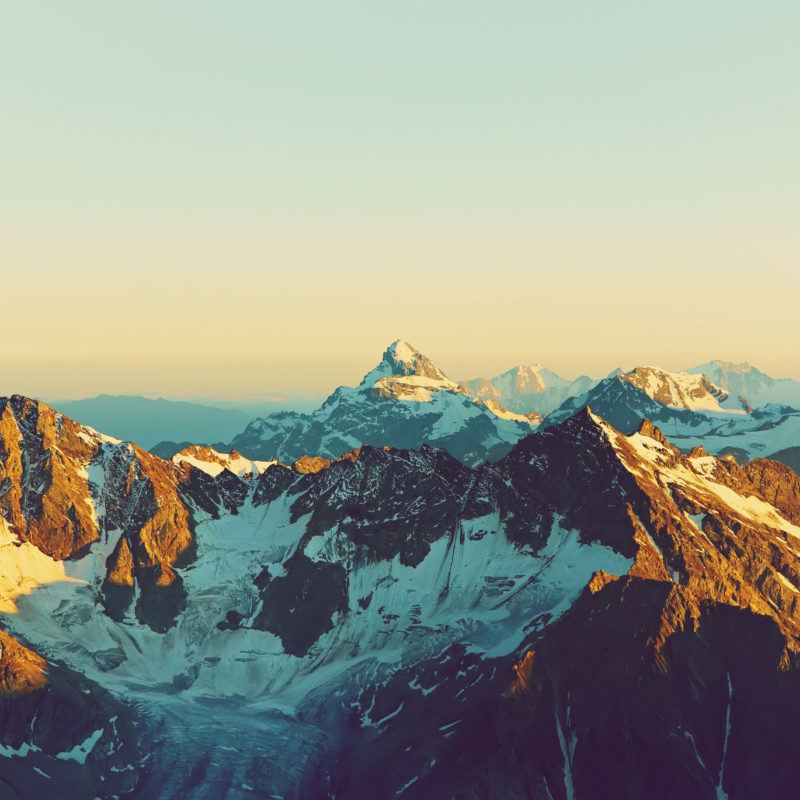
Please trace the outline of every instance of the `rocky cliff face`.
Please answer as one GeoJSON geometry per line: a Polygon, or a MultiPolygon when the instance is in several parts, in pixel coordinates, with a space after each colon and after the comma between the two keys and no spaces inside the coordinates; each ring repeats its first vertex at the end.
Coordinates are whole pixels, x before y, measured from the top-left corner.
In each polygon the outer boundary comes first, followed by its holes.
{"type": "Polygon", "coordinates": [[[783,797],[797,781],[800,639],[800,477],[781,464],[759,459],[743,465],[696,448],[685,455],[649,420],[625,435],[588,408],[521,440],[502,459],[473,468],[443,450],[361,446],[334,458],[311,457],[260,466],[239,456],[195,449],[169,462],[76,425],[40,403],[14,397],[3,404],[0,550],[1,692],[0,774],[20,796],[55,797],[46,781],[77,769],[75,797],[110,797],[133,787],[133,797],[384,797],[783,797]]]}
{"type": "Polygon", "coordinates": [[[22,540],[30,542],[49,555],[58,559],[68,558],[86,549],[99,535],[88,484],[88,475],[77,466],[89,464],[97,444],[79,425],[59,415],[47,407],[23,397],[16,396],[0,401],[0,452],[2,459],[0,478],[3,489],[1,500],[3,516],[22,540]]]}
{"type": "Polygon", "coordinates": [[[11,533],[56,561],[76,560],[86,555],[93,544],[116,542],[107,563],[105,586],[115,599],[108,601],[117,614],[123,614],[134,596],[134,585],[139,589],[136,612],[142,621],[163,630],[181,606],[182,588],[173,566],[191,556],[192,537],[190,515],[179,496],[180,473],[177,467],[130,444],[120,442],[81,426],[42,403],[18,396],[0,400],[0,509],[11,533]]]}

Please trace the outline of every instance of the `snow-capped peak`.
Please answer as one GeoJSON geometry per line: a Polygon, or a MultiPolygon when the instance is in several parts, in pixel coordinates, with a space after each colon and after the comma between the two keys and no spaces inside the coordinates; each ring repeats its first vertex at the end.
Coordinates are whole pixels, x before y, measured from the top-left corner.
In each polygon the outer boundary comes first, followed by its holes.
{"type": "Polygon", "coordinates": [[[172,461],[177,464],[186,464],[194,467],[212,476],[216,476],[226,469],[239,477],[259,475],[269,467],[276,463],[274,460],[268,461],[253,460],[246,458],[234,450],[229,453],[221,453],[210,447],[199,445],[190,445],[174,455],[172,461]]]}
{"type": "Polygon", "coordinates": [[[800,409],[800,381],[787,378],[774,378],[747,362],[732,362],[715,360],[687,370],[693,374],[705,374],[717,385],[725,389],[733,397],[739,398],[743,406],[758,407],[768,404],[788,405],[800,409]]]}
{"type": "Polygon", "coordinates": [[[548,383],[542,374],[544,367],[540,364],[533,365],[520,365],[513,368],[502,375],[501,378],[506,378],[513,383],[514,389],[519,393],[531,394],[544,391],[548,383]]]}
{"type": "Polygon", "coordinates": [[[390,344],[386,351],[394,361],[409,364],[413,364],[416,358],[420,356],[419,351],[406,341],[401,339],[397,339],[390,344]]]}
{"type": "Polygon", "coordinates": [[[722,408],[721,403],[728,399],[728,391],[714,384],[705,374],[691,374],[687,372],[669,372],[653,366],[643,366],[619,376],[620,380],[626,381],[642,391],[655,401],[665,406],[696,411],[731,413],[731,409],[722,408]]]}
{"type": "Polygon", "coordinates": [[[541,364],[542,363],[515,366],[491,378],[477,378],[462,382],[461,386],[473,397],[486,401],[493,400],[512,411],[523,414],[534,412],[538,414],[549,414],[560,406],[567,398],[581,394],[589,390],[596,382],[586,376],[582,376],[572,381],[566,380],[541,364]]]}
{"type": "Polygon", "coordinates": [[[492,378],[479,378],[463,382],[462,385],[472,394],[483,399],[498,399],[524,396],[543,393],[548,387],[562,385],[568,382],[538,363],[527,365],[517,365],[492,378]]]}
{"type": "Polygon", "coordinates": [[[430,359],[404,340],[398,339],[391,343],[384,352],[380,363],[363,378],[359,390],[375,389],[384,394],[404,399],[429,399],[429,391],[449,390],[461,391],[456,383],[448,378],[430,359]],[[404,398],[407,387],[413,396],[404,398]]]}
{"type": "Polygon", "coordinates": [[[415,375],[436,380],[449,380],[445,375],[430,359],[404,340],[398,339],[391,343],[384,353],[382,363],[388,365],[392,370],[391,374],[404,376],[415,375]]]}
{"type": "Polygon", "coordinates": [[[736,362],[720,360],[713,360],[686,370],[691,374],[697,375],[704,374],[717,385],[734,394],[734,384],[758,382],[772,383],[774,380],[747,362],[736,362]]]}

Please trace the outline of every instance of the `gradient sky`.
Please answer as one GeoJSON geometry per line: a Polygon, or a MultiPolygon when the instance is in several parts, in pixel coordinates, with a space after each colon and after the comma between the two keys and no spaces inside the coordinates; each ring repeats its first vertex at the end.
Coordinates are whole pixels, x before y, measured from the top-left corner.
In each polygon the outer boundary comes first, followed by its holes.
{"type": "Polygon", "coordinates": [[[798,2],[573,2],[317,0],[211,2],[78,0],[68,3],[0,0],[0,265],[4,338],[0,390],[63,398],[105,391],[229,397],[321,391],[359,379],[394,337],[410,339],[455,378],[497,373],[516,363],[542,362],[567,376],[647,363],[675,370],[717,357],[752,361],[771,374],[800,377],[800,51],[798,2]]]}

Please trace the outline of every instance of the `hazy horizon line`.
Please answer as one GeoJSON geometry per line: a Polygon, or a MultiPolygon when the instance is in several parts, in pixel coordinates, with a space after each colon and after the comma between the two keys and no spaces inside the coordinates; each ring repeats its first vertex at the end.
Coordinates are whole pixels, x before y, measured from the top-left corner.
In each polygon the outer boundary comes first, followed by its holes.
{"type": "MultiPolygon", "coordinates": [[[[210,405],[248,406],[287,405],[323,400],[338,388],[356,386],[359,381],[332,382],[328,386],[302,391],[273,391],[218,394],[204,392],[188,393],[153,390],[139,390],[133,389],[116,391],[100,389],[95,391],[57,394],[50,392],[34,392],[16,391],[2,392],[4,396],[19,394],[34,397],[49,404],[96,399],[102,396],[139,398],[210,405]]],[[[653,362],[647,363],[636,363],[628,367],[617,366],[600,374],[584,371],[572,374],[563,370],[553,369],[541,362],[520,362],[499,371],[484,370],[482,374],[474,374],[470,377],[453,378],[458,383],[481,379],[493,379],[514,369],[522,367],[533,367],[551,372],[563,380],[574,381],[584,377],[597,381],[603,380],[619,369],[626,373],[639,368],[650,367],[673,373],[689,371],[710,363],[745,364],[760,371],[774,380],[800,380],[800,377],[772,375],[757,364],[747,360],[719,359],[708,359],[689,366],[669,369],[653,362]]],[[[362,376],[367,374],[373,366],[363,371],[362,376]]],[[[443,370],[448,377],[452,371],[443,370]]]]}

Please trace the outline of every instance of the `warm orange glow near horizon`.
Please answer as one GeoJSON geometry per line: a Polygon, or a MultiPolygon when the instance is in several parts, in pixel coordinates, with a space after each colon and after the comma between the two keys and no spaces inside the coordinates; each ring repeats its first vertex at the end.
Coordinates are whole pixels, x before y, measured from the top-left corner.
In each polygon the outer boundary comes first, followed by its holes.
{"type": "Polygon", "coordinates": [[[742,2],[667,14],[650,7],[587,10],[581,18],[534,4],[508,3],[502,13],[447,2],[422,10],[356,2],[343,10],[251,4],[235,15],[178,3],[171,11],[145,3],[128,9],[94,2],[66,10],[24,4],[2,12],[1,68],[15,78],[3,87],[5,122],[0,134],[0,239],[5,344],[0,389],[54,398],[102,392],[225,397],[278,393],[325,393],[338,384],[356,382],[394,338],[407,338],[456,379],[499,373],[515,364],[540,362],[567,377],[648,363],[676,370],[717,358],[751,362],[771,375],[800,377],[798,356],[800,116],[795,98],[793,27],[774,9],[769,23],[742,2]],[[372,36],[353,39],[351,15],[372,36]],[[305,41],[302,54],[286,47],[286,41],[305,41]]]}

